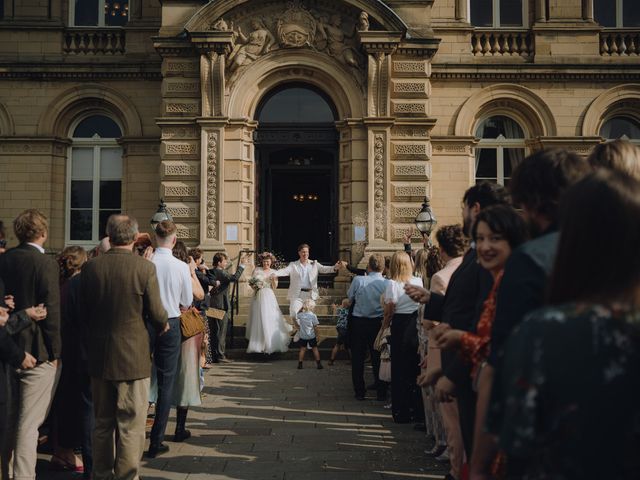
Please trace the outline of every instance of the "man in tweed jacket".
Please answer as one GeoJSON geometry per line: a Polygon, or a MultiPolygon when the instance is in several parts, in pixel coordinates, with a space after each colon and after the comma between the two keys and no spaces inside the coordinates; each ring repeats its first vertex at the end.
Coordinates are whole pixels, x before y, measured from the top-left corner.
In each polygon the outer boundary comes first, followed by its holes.
{"type": "Polygon", "coordinates": [[[88,368],[91,379],[95,418],[95,428],[93,440],[94,465],[93,480],[101,480],[114,478],[136,480],[144,447],[146,417],[151,367],[148,322],[160,333],[168,330],[167,314],[161,302],[159,287],[154,264],[132,253],[133,244],[138,234],[137,221],[126,215],[111,215],[106,227],[112,248],[108,252],[93,259],[84,267],[81,279],[82,312],[89,323],[88,368]]]}

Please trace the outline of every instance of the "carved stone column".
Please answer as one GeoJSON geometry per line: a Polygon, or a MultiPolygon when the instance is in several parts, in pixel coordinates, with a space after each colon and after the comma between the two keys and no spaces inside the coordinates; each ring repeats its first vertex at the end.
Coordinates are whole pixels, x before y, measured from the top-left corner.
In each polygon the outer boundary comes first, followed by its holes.
{"type": "Polygon", "coordinates": [[[224,173],[223,151],[224,143],[224,128],[227,120],[199,120],[201,128],[200,135],[201,154],[200,171],[200,196],[201,200],[199,211],[200,227],[199,231],[200,247],[208,251],[224,251],[221,222],[221,209],[224,191],[223,183],[224,173]]]}

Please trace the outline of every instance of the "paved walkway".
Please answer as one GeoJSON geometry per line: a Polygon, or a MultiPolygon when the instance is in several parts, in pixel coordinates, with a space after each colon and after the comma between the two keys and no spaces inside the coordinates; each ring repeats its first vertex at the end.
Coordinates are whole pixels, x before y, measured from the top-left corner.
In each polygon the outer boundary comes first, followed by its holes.
{"type": "MultiPolygon", "coordinates": [[[[446,470],[422,452],[429,446],[423,433],[414,431],[411,425],[397,425],[392,422],[389,411],[373,398],[363,402],[354,400],[350,379],[350,368],[343,360],[319,372],[312,360],[306,360],[304,370],[297,370],[295,360],[251,361],[239,360],[228,364],[219,364],[207,372],[203,406],[190,409],[187,425],[194,436],[183,443],[167,442],[171,449],[167,454],[152,460],[143,459],[142,479],[146,480],[161,479],[279,480],[434,479],[442,478],[446,470]]],[[[71,474],[51,474],[44,462],[40,462],[38,479],[71,479],[71,474]]],[[[169,440],[174,429],[173,418],[167,430],[169,440]]]]}

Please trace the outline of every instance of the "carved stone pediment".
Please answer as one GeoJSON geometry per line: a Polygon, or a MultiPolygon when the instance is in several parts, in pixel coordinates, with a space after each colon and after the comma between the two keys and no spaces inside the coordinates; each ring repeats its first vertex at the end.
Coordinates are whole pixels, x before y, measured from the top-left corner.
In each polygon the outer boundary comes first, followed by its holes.
{"type": "Polygon", "coordinates": [[[354,75],[362,77],[366,66],[366,61],[360,50],[358,32],[383,29],[382,25],[367,13],[345,3],[331,0],[316,0],[268,1],[252,2],[250,11],[247,3],[230,10],[209,24],[210,31],[233,32],[233,45],[226,64],[231,82],[234,74],[240,71],[258,59],[278,49],[308,49],[328,55],[353,71],[354,75]]]}

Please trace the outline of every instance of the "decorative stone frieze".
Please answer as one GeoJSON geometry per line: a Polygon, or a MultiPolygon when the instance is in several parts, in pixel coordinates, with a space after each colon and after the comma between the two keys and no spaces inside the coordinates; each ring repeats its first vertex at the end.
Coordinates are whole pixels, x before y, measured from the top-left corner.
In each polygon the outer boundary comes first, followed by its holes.
{"type": "Polygon", "coordinates": [[[199,214],[199,208],[197,204],[173,203],[167,207],[168,213],[175,219],[197,219],[199,214]]]}
{"type": "Polygon", "coordinates": [[[392,63],[393,73],[394,77],[429,77],[431,74],[431,66],[430,62],[422,60],[394,60],[392,63]]]}
{"type": "Polygon", "coordinates": [[[381,133],[374,134],[374,224],[374,238],[379,239],[386,240],[386,219],[384,213],[386,209],[385,200],[385,192],[386,188],[385,183],[385,135],[381,133]]]}
{"type": "Polygon", "coordinates": [[[175,76],[197,76],[199,70],[199,66],[197,62],[193,60],[186,60],[174,58],[168,58],[163,64],[163,74],[168,77],[175,76]]]}
{"type": "Polygon", "coordinates": [[[198,225],[188,225],[176,224],[176,232],[178,239],[185,240],[190,240],[198,238],[198,229],[199,229],[198,225]]]}
{"type": "Polygon", "coordinates": [[[161,139],[165,140],[174,139],[194,139],[198,137],[198,133],[195,127],[184,126],[178,126],[176,127],[163,127],[161,135],[161,139]]]}
{"type": "Polygon", "coordinates": [[[184,197],[197,198],[199,195],[199,189],[197,183],[185,182],[162,182],[161,189],[161,196],[164,198],[168,198],[175,197],[179,198],[184,197]]]}
{"type": "Polygon", "coordinates": [[[406,163],[394,162],[393,169],[393,177],[424,177],[427,181],[431,175],[431,165],[426,162],[416,162],[406,163]]]}
{"type": "Polygon", "coordinates": [[[429,137],[429,128],[424,127],[399,126],[401,127],[394,127],[391,132],[392,138],[409,138],[414,137],[421,138],[425,138],[425,139],[429,137]]]}
{"type": "Polygon", "coordinates": [[[397,142],[392,143],[393,158],[398,159],[413,159],[428,160],[431,155],[430,143],[426,142],[417,143],[397,142]]]}
{"type": "Polygon", "coordinates": [[[175,80],[171,81],[167,80],[164,85],[165,85],[164,92],[167,96],[191,96],[199,94],[200,90],[200,86],[199,82],[195,81],[185,81],[175,80]]]}
{"type": "Polygon", "coordinates": [[[198,103],[190,102],[165,102],[165,113],[170,115],[171,114],[186,114],[195,115],[199,113],[200,107],[198,103]]]}
{"type": "Polygon", "coordinates": [[[197,162],[175,161],[168,161],[166,160],[162,162],[163,175],[166,177],[168,176],[189,177],[194,177],[200,175],[200,164],[197,162]]]}
{"type": "Polygon", "coordinates": [[[421,210],[421,205],[416,206],[415,204],[411,205],[399,205],[397,204],[392,207],[393,216],[392,219],[393,222],[404,221],[413,221],[421,210]]]}
{"type": "Polygon", "coordinates": [[[392,94],[394,98],[428,98],[430,95],[430,82],[427,80],[402,80],[394,79],[392,82],[392,94]]]}
{"type": "Polygon", "coordinates": [[[198,141],[186,142],[182,142],[164,141],[165,156],[198,156],[198,141]]]}
{"type": "Polygon", "coordinates": [[[206,159],[206,185],[207,189],[206,208],[206,230],[207,238],[215,239],[219,238],[218,200],[218,142],[219,140],[217,132],[208,132],[206,135],[207,148],[206,159]]]}
{"type": "Polygon", "coordinates": [[[396,115],[403,116],[425,116],[425,117],[429,115],[428,107],[428,103],[425,101],[412,101],[392,100],[392,113],[396,115]]]}
{"type": "Polygon", "coordinates": [[[428,186],[425,181],[425,184],[398,182],[392,183],[393,194],[396,199],[406,201],[410,199],[419,200],[423,198],[428,195],[428,186]]]}

